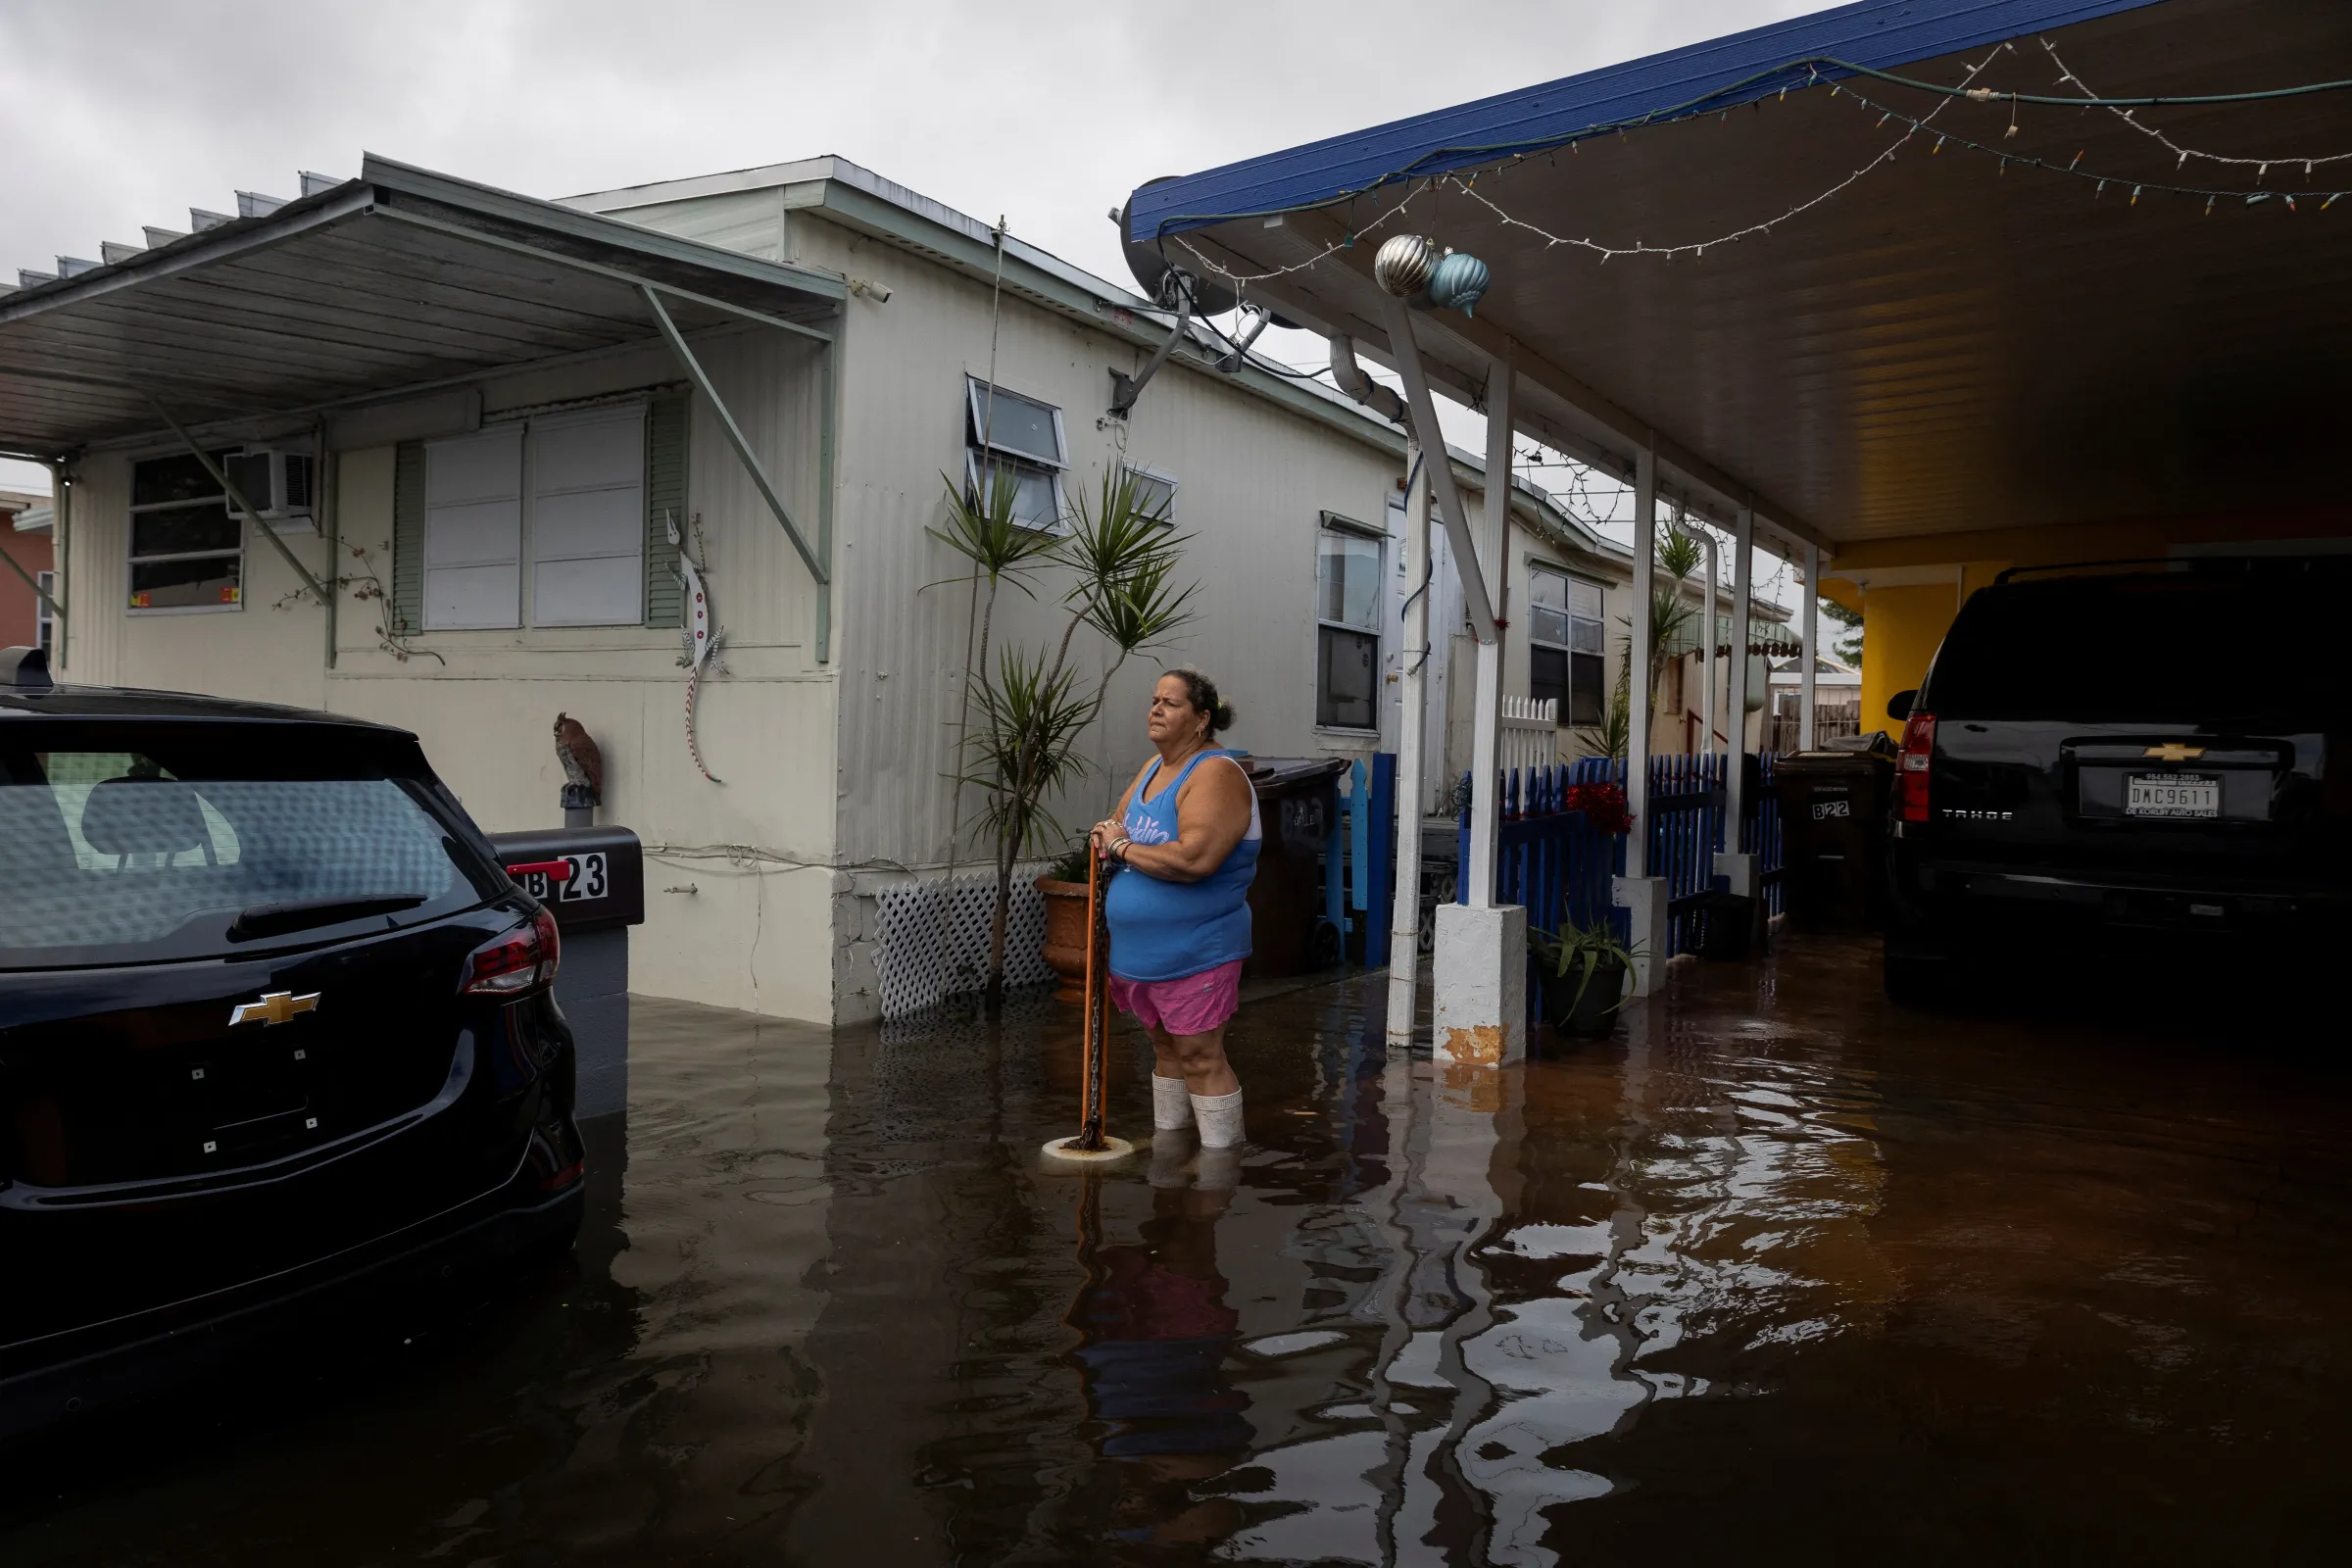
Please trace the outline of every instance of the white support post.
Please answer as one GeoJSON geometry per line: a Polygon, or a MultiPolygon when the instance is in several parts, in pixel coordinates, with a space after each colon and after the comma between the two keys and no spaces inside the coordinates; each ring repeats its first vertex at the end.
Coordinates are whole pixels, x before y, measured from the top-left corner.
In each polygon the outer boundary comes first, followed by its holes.
{"type": "Polygon", "coordinates": [[[1646,831],[1647,761],[1651,749],[1651,712],[1655,696],[1651,689],[1649,653],[1654,634],[1652,601],[1656,545],[1655,514],[1656,492],[1654,445],[1647,443],[1637,454],[1633,561],[1631,635],[1629,643],[1629,715],[1626,794],[1638,826],[1628,847],[1628,874],[1636,878],[1646,877],[1646,831]]]}
{"type": "Polygon", "coordinates": [[[1745,817],[1745,776],[1750,623],[1753,571],[1753,511],[1744,507],[1738,513],[1734,556],[1727,705],[1726,842],[1731,848],[1716,857],[1715,873],[1726,878],[1730,893],[1752,898],[1759,895],[1758,855],[1746,852],[1743,834],[1745,817]]]}
{"type": "Polygon", "coordinates": [[[1649,651],[1653,635],[1652,599],[1656,546],[1656,464],[1653,439],[1637,453],[1632,632],[1629,647],[1629,715],[1626,794],[1634,824],[1627,850],[1627,874],[1613,879],[1613,904],[1628,910],[1636,958],[1633,978],[1635,995],[1650,996],[1665,968],[1667,957],[1667,892],[1664,879],[1648,875],[1646,846],[1650,825],[1647,813],[1652,694],[1649,677],[1649,651]]]}
{"type": "MultiPolygon", "coordinates": [[[[1426,662],[1429,649],[1430,469],[1447,461],[1442,445],[1424,461],[1406,498],[1406,571],[1407,597],[1399,645],[1398,753],[1396,785],[1396,840],[1386,1037],[1390,1050],[1407,1049],[1414,1035],[1419,955],[1418,917],[1424,785],[1422,776],[1425,727],[1426,662]]],[[[1406,456],[1408,474],[1425,455],[1416,440],[1408,434],[1406,456]]]]}
{"type": "MultiPolygon", "coordinates": [[[[1499,638],[1476,645],[1476,675],[1472,769],[1471,828],[1466,875],[1467,905],[1483,909],[1493,905],[1497,838],[1498,743],[1501,700],[1501,643],[1499,638]]],[[[1486,504],[1478,540],[1478,568],[1501,613],[1507,618],[1507,549],[1512,447],[1511,387],[1514,372],[1507,352],[1492,364],[1487,398],[1486,504]]]]}
{"type": "MultiPolygon", "coordinates": [[[[1706,576],[1703,612],[1702,665],[1702,727],[1698,750],[1701,755],[1713,755],[1718,749],[1715,739],[1720,686],[1717,678],[1719,603],[1718,586],[1720,564],[1717,538],[1711,528],[1702,532],[1706,576]]],[[[1730,732],[1728,726],[1724,731],[1728,743],[1730,732]]]]}
{"type": "MultiPolygon", "coordinates": [[[[1511,1063],[1525,1057],[1526,907],[1494,905],[1497,838],[1502,648],[1499,636],[1477,644],[1471,816],[1463,903],[1440,905],[1436,912],[1433,1007],[1433,1057],[1460,1064],[1511,1063]]],[[[1477,536],[1477,568],[1502,617],[1508,617],[1507,565],[1512,446],[1511,393],[1514,371],[1507,339],[1503,353],[1492,362],[1487,393],[1486,504],[1477,536]]]]}
{"type": "MultiPolygon", "coordinates": [[[[71,470],[63,460],[52,464],[52,539],[57,600],[69,609],[73,602],[74,495],[74,491],[71,470]]],[[[53,667],[61,672],[68,666],[74,626],[72,615],[63,615],[55,622],[54,641],[57,656],[53,667]]]]}
{"type": "Polygon", "coordinates": [[[1809,543],[1805,546],[1804,566],[1804,594],[1802,604],[1799,740],[1799,750],[1810,750],[1819,745],[1816,715],[1820,553],[1818,544],[1809,543]]]}

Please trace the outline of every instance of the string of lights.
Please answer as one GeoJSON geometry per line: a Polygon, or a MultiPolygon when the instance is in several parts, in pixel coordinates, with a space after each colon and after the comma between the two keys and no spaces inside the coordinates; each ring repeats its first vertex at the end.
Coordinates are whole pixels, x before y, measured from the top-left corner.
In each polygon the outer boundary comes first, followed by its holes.
{"type": "MultiPolygon", "coordinates": [[[[1943,98],[1920,120],[1910,121],[1902,134],[1879,152],[1877,156],[1831,186],[1769,220],[1758,221],[1706,240],[1664,246],[1650,246],[1638,239],[1630,247],[1597,244],[1589,237],[1568,239],[1512,217],[1489,197],[1476,190],[1477,172],[1466,182],[1457,175],[1444,176],[1455,189],[1489,209],[1507,227],[1522,228],[1544,240],[1546,250],[1565,244],[1595,253],[1603,263],[1620,256],[1660,256],[1670,261],[1678,254],[1690,253],[1700,259],[1712,246],[1739,242],[1749,236],[1768,234],[1775,228],[1831,200],[1893,159],[1940,111],[1962,93],[1943,98]]],[[[1966,80],[1971,81],[1991,64],[1993,56],[1970,69],[1966,80]]],[[[1841,90],[1833,83],[1833,96],[1841,90]]]]}
{"type": "MultiPolygon", "coordinates": [[[[2184,168],[2190,158],[2227,166],[2256,168],[2258,182],[2274,164],[2285,167],[2300,164],[2307,178],[2317,166],[2352,160],[2352,152],[2317,157],[2266,157],[2222,155],[2181,146],[2162,130],[2139,121],[2130,108],[2103,101],[2100,106],[2134,130],[2153,139],[2177,155],[2176,169],[2184,168]]],[[[2037,40],[2059,73],[2059,83],[2078,86],[2088,100],[2098,100],[2095,91],[2067,66],[2048,38],[2037,40]]]]}
{"type": "MultiPolygon", "coordinates": [[[[2220,201],[2229,198],[2250,208],[2279,197],[2290,211],[2297,210],[2296,199],[2319,202],[2323,211],[2348,192],[2342,189],[2263,190],[2170,183],[2103,172],[2081,168],[2082,152],[2065,164],[2009,152],[1948,131],[1936,131],[1936,150],[1946,143],[1998,159],[2005,173],[2008,165],[2016,164],[2092,183],[2100,195],[2108,185],[2132,186],[2133,203],[2142,192],[2204,198],[2208,212],[2220,201]]],[[[1880,124],[1907,120],[1900,112],[1847,88],[1844,95],[1854,97],[1865,111],[1880,110],[1880,124]]],[[[2322,159],[2309,160],[2315,167],[2322,159]]]]}
{"type": "MultiPolygon", "coordinates": [[[[1488,209],[1507,228],[1520,228],[1544,241],[1546,249],[1566,245],[1598,255],[1603,262],[1622,256],[1657,256],[1670,260],[1686,253],[1701,260],[1708,249],[1767,232],[1830,199],[1889,161],[1916,135],[1928,130],[1936,111],[1916,119],[1853,89],[1832,84],[1832,95],[1852,97],[1864,112],[1878,111],[1880,127],[1893,122],[1907,128],[1873,160],[1822,193],[1773,218],[1707,239],[1660,247],[1637,242],[1629,246],[1600,244],[1591,238],[1556,235],[1537,224],[1515,218],[1475,187],[1476,177],[1443,176],[1446,183],[1488,209]]],[[[2143,193],[2156,193],[2203,199],[2208,216],[2224,199],[2251,207],[2278,198],[2289,212],[2299,211],[2298,201],[2316,201],[2323,212],[2347,193],[2325,188],[2300,190],[2244,190],[2141,179],[2081,168],[2082,152],[2067,164],[2007,151],[1938,127],[1931,155],[1949,145],[1997,159],[2002,173],[2013,164],[2090,182],[2095,200],[2111,185],[2131,188],[2130,204],[2135,206],[2143,193]]]]}
{"type": "Polygon", "coordinates": [[[1393,206],[1366,222],[1355,226],[1340,240],[1332,242],[1304,260],[1262,272],[1243,274],[1232,271],[1181,235],[1174,236],[1176,243],[1209,270],[1238,288],[1253,282],[1261,282],[1305,270],[1343,250],[1352,247],[1359,237],[1373,232],[1405,213],[1416,198],[1429,193],[1432,185],[1416,186],[1393,206]]]}
{"type": "MultiPolygon", "coordinates": [[[[2006,43],[1969,70],[1960,85],[1933,83],[1824,57],[1789,63],[1671,108],[1539,142],[1443,148],[1422,155],[1407,167],[1374,181],[1371,190],[1400,179],[1416,181],[1400,200],[1305,260],[1252,274],[1234,271],[1181,235],[1164,236],[1165,226],[1180,221],[1222,220],[1270,214],[1173,215],[1160,220],[1164,238],[1172,238],[1205,269],[1239,289],[1309,269],[1405,215],[1417,199],[1449,187],[1487,207],[1506,227],[1521,227],[1544,240],[1547,248],[1566,244],[1601,257],[1703,255],[1705,250],[1769,231],[1820,206],[1892,160],[1951,102],[2009,103],[2012,122],[2005,134],[2014,137],[2018,105],[2104,109],[2123,116],[2135,129],[2162,136],[2132,116],[2131,110],[2158,106],[2243,104],[2352,88],[2352,81],[2315,82],[2278,89],[2200,95],[2149,95],[2109,98],[2092,94],[2081,78],[2065,74],[2083,96],[2049,95],[1974,86],[1975,79],[2014,44],[2006,43]],[[1881,126],[1896,122],[1904,132],[1847,177],[1776,217],[1705,239],[1663,245],[1607,245],[1590,238],[1559,236],[1511,216],[1476,186],[1482,174],[1499,175],[1536,155],[1565,147],[1573,154],[1584,139],[1730,110],[1721,100],[1770,78],[1802,70],[1803,79],[1786,82],[1774,99],[1785,98],[1790,89],[1828,84],[1833,98],[1852,97],[1863,112],[1877,111],[1881,126]],[[1825,68],[1937,95],[1940,101],[1924,115],[1912,116],[1822,74],[1825,68]],[[1487,151],[1511,155],[1489,169],[1422,175],[1417,169],[1441,158],[1487,151]]],[[[2152,181],[2081,169],[2082,153],[2066,165],[2003,150],[1937,127],[1933,153],[1949,143],[1998,160],[2002,173],[2012,162],[2091,181],[2095,200],[2108,185],[2131,186],[2134,206],[2142,193],[2172,194],[2203,199],[2208,213],[2223,199],[2253,206],[2277,196],[2297,211],[2298,198],[2329,207],[2345,192],[2328,189],[2261,191],[2152,181]]],[[[2303,165],[2306,172],[2352,155],[2230,159],[2181,149],[2166,138],[2176,155],[2201,156],[2226,165],[2248,164],[2267,173],[2269,165],[2303,165]]],[[[1354,199],[1354,192],[1298,210],[1315,210],[1354,199]]]]}

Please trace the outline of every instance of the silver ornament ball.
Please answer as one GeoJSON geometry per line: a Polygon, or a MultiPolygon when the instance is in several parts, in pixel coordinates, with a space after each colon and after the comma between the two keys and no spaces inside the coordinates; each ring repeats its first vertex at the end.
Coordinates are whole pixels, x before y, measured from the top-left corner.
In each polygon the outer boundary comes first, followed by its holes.
{"type": "Polygon", "coordinates": [[[1436,243],[1423,235],[1399,234],[1384,242],[1376,255],[1374,267],[1375,280],[1385,291],[1399,298],[1411,298],[1425,290],[1443,253],[1436,243]]]}

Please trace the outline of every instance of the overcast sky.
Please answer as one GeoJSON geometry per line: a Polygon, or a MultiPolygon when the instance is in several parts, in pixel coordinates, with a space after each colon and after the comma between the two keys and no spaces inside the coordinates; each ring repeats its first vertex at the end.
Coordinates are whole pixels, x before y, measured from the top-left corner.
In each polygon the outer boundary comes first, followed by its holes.
{"type": "MultiPolygon", "coordinates": [[[[544,198],[833,152],[985,220],[1004,215],[1014,232],[1104,276],[1127,282],[1107,211],[1146,178],[1201,169],[1820,9],[1820,0],[1547,1],[1290,0],[1225,5],[875,0],[833,5],[714,0],[334,4],[225,0],[0,0],[0,275],[53,268],[60,253],[96,259],[100,240],[139,241],[142,224],[185,229],[189,206],[233,212],[235,189],[295,196],[298,169],[348,177],[365,150],[544,198]]],[[[0,465],[0,487],[47,488],[39,469],[0,465]]]]}

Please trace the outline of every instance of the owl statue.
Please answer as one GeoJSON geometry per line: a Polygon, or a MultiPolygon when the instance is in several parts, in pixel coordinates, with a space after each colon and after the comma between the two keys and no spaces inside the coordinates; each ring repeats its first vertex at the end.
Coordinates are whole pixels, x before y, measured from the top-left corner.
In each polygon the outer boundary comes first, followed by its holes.
{"type": "Polygon", "coordinates": [[[567,809],[584,809],[601,804],[604,769],[600,749],[582,725],[567,714],[559,712],[553,728],[555,746],[566,781],[561,793],[561,805],[567,809]]]}

